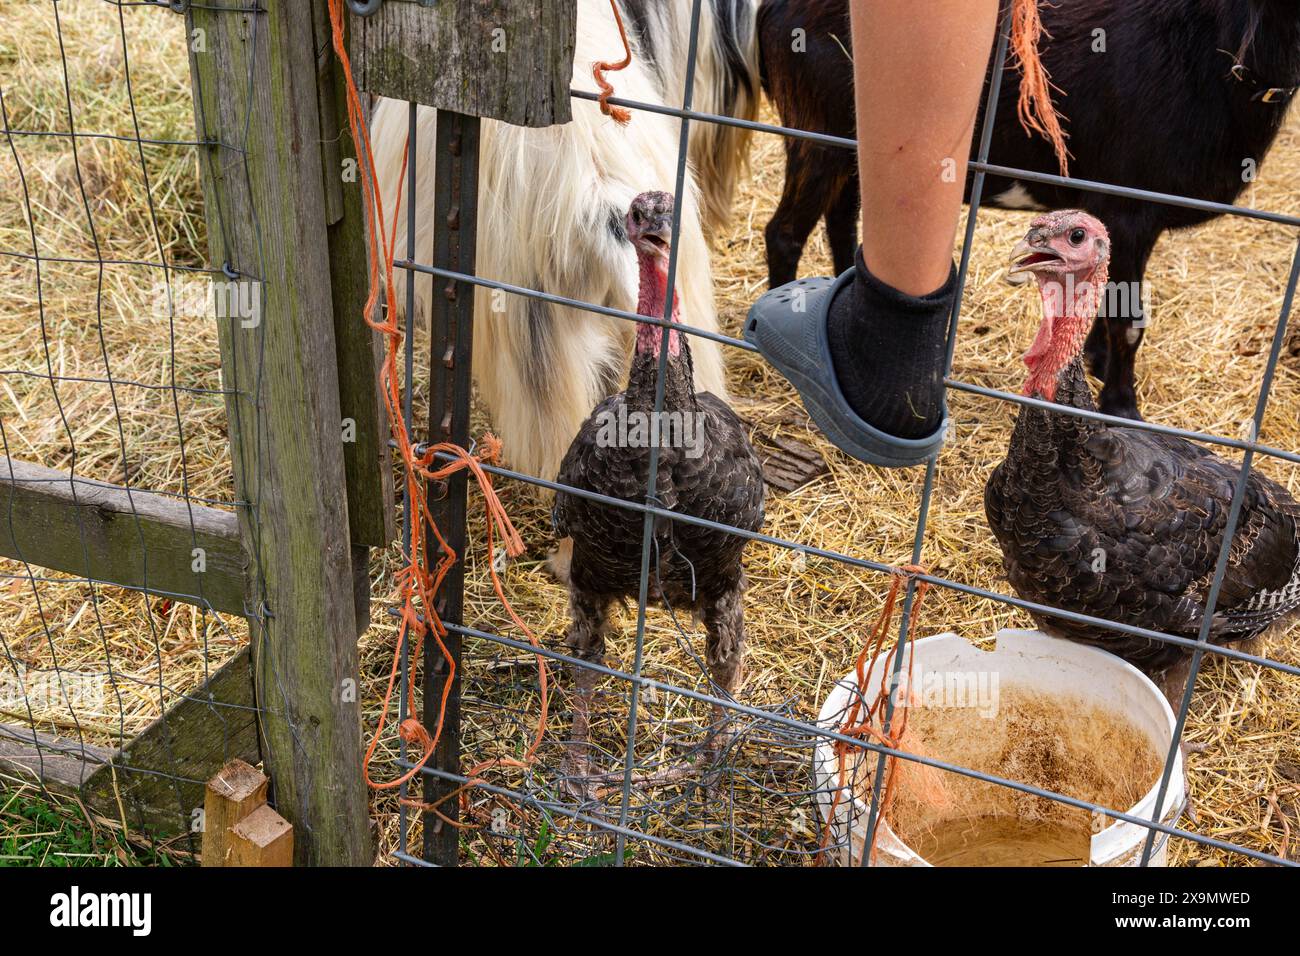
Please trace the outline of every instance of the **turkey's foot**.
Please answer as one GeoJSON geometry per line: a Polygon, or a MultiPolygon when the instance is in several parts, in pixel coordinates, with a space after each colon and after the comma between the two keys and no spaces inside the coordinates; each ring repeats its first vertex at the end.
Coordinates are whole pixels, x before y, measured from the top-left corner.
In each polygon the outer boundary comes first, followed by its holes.
{"type": "Polygon", "coordinates": [[[560,790],[566,798],[581,804],[589,804],[595,802],[598,798],[592,768],[592,762],[587,750],[589,744],[570,741],[566,746],[565,753],[560,765],[560,790]]]}
{"type": "MultiPolygon", "coordinates": [[[[634,789],[644,790],[675,785],[692,780],[709,790],[727,756],[739,738],[739,734],[731,724],[723,707],[714,704],[713,717],[705,741],[685,752],[680,760],[670,764],[666,761],[650,770],[631,773],[631,784],[634,789]]],[[[624,770],[593,774],[593,779],[606,784],[597,791],[597,796],[604,796],[618,791],[625,776],[624,770]]]]}
{"type": "Polygon", "coordinates": [[[704,747],[704,753],[708,755],[710,762],[717,763],[732,752],[739,742],[740,734],[735,725],[735,718],[723,706],[714,704],[712,715],[713,719],[704,747]]]}
{"type": "MultiPolygon", "coordinates": [[[[719,769],[712,759],[716,753],[705,746],[689,757],[670,765],[666,763],[653,770],[634,772],[630,777],[632,789],[642,791],[691,783],[703,786],[708,793],[719,769]]],[[[596,790],[597,798],[620,792],[625,775],[623,770],[594,775],[595,779],[605,784],[596,790]]]]}
{"type": "MultiPolygon", "coordinates": [[[[696,762],[683,762],[670,766],[665,766],[653,771],[636,772],[631,775],[631,787],[635,790],[646,790],[677,785],[700,777],[701,767],[696,762]]],[[[596,795],[601,798],[620,792],[625,775],[625,771],[613,771],[595,776],[603,785],[596,790],[596,795]]]]}
{"type": "MultiPolygon", "coordinates": [[[[720,705],[714,704],[712,710],[713,720],[703,750],[702,757],[711,769],[706,784],[706,793],[712,796],[715,785],[721,777],[721,770],[734,762],[741,739],[741,734],[736,724],[736,715],[720,705]]],[[[730,691],[739,685],[739,667],[737,667],[726,696],[731,697],[730,691]]]]}

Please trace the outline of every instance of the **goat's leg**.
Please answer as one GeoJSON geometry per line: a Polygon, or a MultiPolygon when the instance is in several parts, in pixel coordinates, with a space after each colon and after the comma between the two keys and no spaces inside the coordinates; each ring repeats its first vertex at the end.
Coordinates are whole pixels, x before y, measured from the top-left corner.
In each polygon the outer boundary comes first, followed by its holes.
{"type": "Polygon", "coordinates": [[[1084,351],[1086,367],[1093,376],[1099,379],[1104,378],[1106,369],[1108,350],[1108,342],[1107,323],[1105,315],[1100,312],[1095,319],[1085,342],[1084,351]]]}
{"type": "Polygon", "coordinates": [[[1099,408],[1103,413],[1136,420],[1143,420],[1137,407],[1136,390],[1136,354],[1144,334],[1144,328],[1128,321],[1107,318],[1107,360],[1102,389],[1099,394],[1099,408]]]}
{"type": "Polygon", "coordinates": [[[829,206],[832,195],[819,152],[805,143],[791,141],[786,143],[786,169],[782,195],[777,208],[764,230],[770,287],[774,288],[795,279],[803,250],[809,236],[829,206]]]}
{"type": "Polygon", "coordinates": [[[1136,355],[1144,336],[1148,318],[1142,300],[1142,287],[1147,263],[1155,240],[1140,234],[1130,238],[1133,245],[1116,241],[1108,287],[1103,294],[1103,308],[1106,330],[1107,350],[1102,389],[1099,394],[1099,409],[1105,413],[1141,421],[1136,398],[1136,355]]]}
{"type": "MultiPolygon", "coordinates": [[[[1107,295],[1103,295],[1098,311],[1084,345],[1085,366],[1093,376],[1105,380],[1109,354],[1108,307],[1107,295]]],[[[1133,221],[1133,214],[1127,214],[1121,209],[1088,210],[1104,222],[1123,224],[1111,238],[1110,282],[1119,281],[1116,274],[1123,269],[1131,254],[1132,240],[1128,224],[1133,221]]]]}
{"type": "Polygon", "coordinates": [[[858,222],[861,204],[860,186],[856,174],[851,174],[843,181],[825,214],[826,231],[832,257],[834,271],[837,276],[853,267],[858,245],[858,222]]]}
{"type": "MultiPolygon", "coordinates": [[[[592,764],[590,752],[590,712],[598,674],[589,668],[576,663],[571,666],[574,687],[572,701],[572,723],[562,766],[563,786],[570,796],[585,802],[591,799],[592,764]]],[[[570,594],[571,623],[566,640],[572,654],[579,662],[603,663],[608,607],[608,602],[573,588],[570,594]]]]}

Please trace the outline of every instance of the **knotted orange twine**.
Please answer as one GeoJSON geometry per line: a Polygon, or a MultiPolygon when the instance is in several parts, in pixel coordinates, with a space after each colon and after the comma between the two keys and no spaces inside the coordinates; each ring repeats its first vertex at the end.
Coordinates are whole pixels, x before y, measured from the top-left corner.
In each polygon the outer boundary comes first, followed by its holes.
{"type": "MultiPolygon", "coordinates": [[[[897,644],[884,656],[882,679],[876,697],[869,707],[865,707],[864,690],[869,684],[890,628],[901,585],[927,570],[919,565],[907,565],[894,569],[889,591],[870,636],[856,660],[856,685],[846,717],[838,730],[840,735],[875,741],[895,750],[900,749],[907,725],[908,707],[914,657],[909,634],[917,618],[929,586],[925,580],[918,581],[911,610],[898,644],[906,643],[908,650],[907,672],[909,693],[899,694],[888,727],[884,726],[890,692],[890,683],[897,644]]],[[[869,751],[837,739],[833,745],[838,761],[838,781],[822,833],[821,848],[824,852],[831,845],[833,824],[840,801],[845,797],[850,753],[865,760],[869,751]]],[[[871,863],[876,862],[876,844],[896,792],[894,785],[898,757],[887,756],[876,826],[869,846],[864,846],[863,854],[871,853],[871,863]]],[[[826,862],[828,854],[822,853],[822,863],[826,862]]]]}
{"type": "Polygon", "coordinates": [[[626,125],[631,119],[630,111],[607,102],[615,91],[603,74],[607,71],[621,71],[630,65],[632,55],[623,22],[617,4],[617,0],[609,0],[625,52],[624,59],[616,63],[601,61],[594,64],[592,70],[593,78],[601,91],[598,101],[602,113],[621,125],[626,125]]]}
{"type": "Polygon", "coordinates": [[[1018,114],[1022,127],[1029,133],[1039,133],[1052,144],[1062,176],[1069,176],[1069,152],[1065,142],[1067,137],[1052,99],[1053,86],[1050,77],[1039,56],[1038,48],[1041,37],[1048,34],[1043,26],[1039,10],[1039,0],[1015,0],[1012,8],[1011,51],[1022,77],[1018,102],[1018,114]]]}
{"type": "MultiPolygon", "coordinates": [[[[525,548],[481,465],[498,461],[502,447],[496,436],[484,435],[477,455],[449,442],[415,450],[402,413],[402,388],[396,360],[401,351],[404,332],[397,322],[396,293],[393,265],[397,220],[387,233],[370,138],[344,39],[342,0],[328,0],[334,47],[345,82],[349,124],[363,173],[361,180],[366,201],[369,260],[369,289],[363,315],[368,325],[383,335],[385,350],[379,379],[404,475],[406,501],[411,509],[411,542],[406,564],[397,575],[401,622],[380,717],[363,759],[363,773],[369,786],[381,791],[405,784],[428,763],[441,737],[456,666],[444,642],[447,632],[435,609],[435,595],[458,557],[434,523],[427,505],[427,481],[442,481],[467,469],[474,476],[484,500],[487,554],[495,556],[495,535],[501,535],[507,555],[518,556],[525,548]],[[370,764],[385,727],[404,647],[412,634],[407,711],[397,730],[402,740],[419,748],[423,754],[407,772],[394,780],[378,782],[371,778],[370,764]],[[431,734],[416,715],[415,667],[428,634],[435,640],[447,666],[435,729],[431,734]],[[382,321],[373,318],[382,287],[388,307],[382,321]],[[431,530],[440,553],[432,572],[429,535],[431,530]],[[454,459],[435,469],[433,462],[442,453],[454,459]]],[[[527,767],[533,760],[543,736],[548,712],[548,673],[544,658],[538,654],[540,711],[535,735],[522,757],[494,758],[472,766],[465,774],[470,780],[438,802],[453,798],[481,782],[478,775],[493,766],[527,767]]],[[[537,638],[511,607],[491,559],[488,564],[495,593],[508,615],[535,648],[540,646],[537,638]]],[[[431,805],[409,799],[402,802],[436,814],[447,822],[461,827],[431,805]]],[[[396,203],[400,207],[408,156],[404,153],[396,203]]]]}

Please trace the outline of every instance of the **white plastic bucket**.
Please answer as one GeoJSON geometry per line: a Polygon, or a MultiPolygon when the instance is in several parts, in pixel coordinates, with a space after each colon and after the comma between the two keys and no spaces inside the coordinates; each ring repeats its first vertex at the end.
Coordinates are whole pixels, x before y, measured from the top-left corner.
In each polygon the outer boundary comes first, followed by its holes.
{"type": "MultiPolygon", "coordinates": [[[[1048,695],[1077,698],[1122,716],[1138,732],[1145,734],[1164,762],[1175,726],[1175,717],[1165,697],[1147,677],[1126,661],[1097,648],[1054,638],[1035,630],[1002,629],[996,633],[996,651],[983,651],[952,632],[912,641],[914,687],[927,676],[975,672],[995,674],[1001,686],[1016,686],[1048,695]]],[[[837,804],[832,797],[839,781],[839,765],[832,741],[822,739],[815,750],[814,771],[823,823],[836,803],[830,843],[839,849],[839,864],[860,863],[870,807],[846,785],[837,804]]],[[[1091,837],[1089,866],[1139,866],[1148,828],[1124,821],[1114,821],[1091,837]]],[[[876,866],[931,866],[881,821],[878,825],[876,866]]],[[[820,712],[819,725],[830,730],[839,730],[857,682],[854,671],[836,685],[820,712]]],[[[1160,821],[1172,826],[1185,806],[1185,782],[1182,755],[1178,753],[1160,821]]],[[[1151,819],[1157,798],[1160,780],[1158,773],[1144,797],[1126,812],[1135,817],[1151,819]]],[[[877,697],[885,671],[882,660],[870,677],[864,696],[869,702],[877,697]]],[[[1158,833],[1149,866],[1165,866],[1168,834],[1158,833]]]]}

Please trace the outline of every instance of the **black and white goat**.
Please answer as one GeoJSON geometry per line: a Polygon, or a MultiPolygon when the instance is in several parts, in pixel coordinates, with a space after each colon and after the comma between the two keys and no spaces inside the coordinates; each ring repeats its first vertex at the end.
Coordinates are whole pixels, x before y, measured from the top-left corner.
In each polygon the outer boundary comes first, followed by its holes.
{"type": "MultiPolygon", "coordinates": [[[[574,99],[572,123],[538,130],[487,121],[482,127],[477,267],[484,277],[632,312],[637,308],[637,259],[624,231],[623,217],[634,196],[650,190],[676,191],[678,118],[637,110],[628,126],[615,125],[592,101],[574,99]]],[[[513,468],[552,480],[571,440],[594,406],[621,388],[631,359],[634,323],[513,295],[494,296],[480,289],[476,297],[475,379],[513,468]]],[[[680,197],[682,219],[677,287],[686,313],[702,328],[717,329],[707,235],[724,221],[745,155],[746,134],[733,128],[694,122],[691,131],[687,180],[680,197]]],[[[693,102],[694,109],[747,118],[755,116],[758,96],[754,0],[705,0],[702,7],[693,102]]],[[[631,66],[610,76],[619,97],[676,107],[682,104],[692,3],[682,0],[619,0],[633,53],[631,66]]],[[[572,87],[592,90],[591,64],[617,58],[622,46],[608,0],[579,0],[572,87]]],[[[393,210],[408,129],[407,104],[386,99],[378,104],[371,122],[377,167],[386,210],[393,210]]],[[[434,109],[419,111],[417,187],[420,204],[433,202],[434,109]]],[[[725,397],[724,367],[718,346],[700,338],[693,352],[697,389],[725,397]]],[[[417,214],[415,261],[431,262],[433,235],[432,209],[417,214]]],[[[416,281],[417,311],[426,314],[432,279],[420,275],[416,281]]],[[[399,206],[396,257],[405,257],[404,212],[399,206]]]]}
{"type": "MultiPolygon", "coordinates": [[[[1300,79],[1300,4],[1295,0],[1071,0],[1042,4],[1041,58],[1052,78],[1069,135],[1072,177],[1225,203],[1235,202],[1275,139],[1300,79]]],[[[1130,293],[1127,309],[1115,308],[1095,324],[1087,344],[1090,367],[1104,382],[1099,404],[1103,412],[1137,418],[1134,361],[1145,327],[1140,288],[1151,252],[1162,232],[1206,222],[1213,215],[1202,211],[990,176],[984,190],[987,204],[1011,209],[1082,208],[1108,224],[1112,240],[1111,280],[1130,293]]],[[[758,17],[763,81],[786,126],[847,137],[854,136],[848,0],[763,0],[758,17]]],[[[806,238],[824,215],[836,271],[850,268],[857,241],[859,190],[853,151],[787,139],[785,188],[778,207],[766,230],[769,279],[774,286],[794,279],[806,238]]],[[[1049,173],[1059,171],[1051,145],[1040,137],[1028,137],[1017,120],[1018,75],[1009,69],[1003,80],[990,154],[992,164],[1049,173]]]]}

